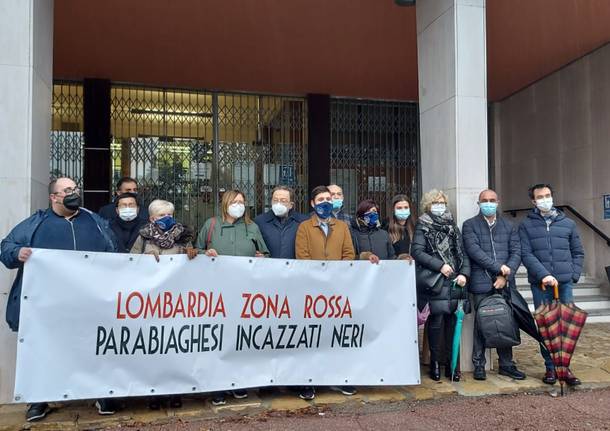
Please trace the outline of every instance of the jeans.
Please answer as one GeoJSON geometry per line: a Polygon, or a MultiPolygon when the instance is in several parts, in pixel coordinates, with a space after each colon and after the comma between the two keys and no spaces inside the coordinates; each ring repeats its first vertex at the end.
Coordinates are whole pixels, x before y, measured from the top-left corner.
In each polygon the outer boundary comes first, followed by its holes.
{"type": "MultiPolygon", "coordinates": [[[[541,289],[539,284],[531,284],[531,289],[532,291],[534,304],[536,309],[542,304],[550,304],[554,299],[554,295],[553,288],[547,287],[544,291],[541,289]]],[[[566,283],[561,283],[558,290],[560,302],[565,304],[573,302],[573,286],[571,282],[566,283]]],[[[554,365],[552,359],[548,351],[541,348],[541,354],[544,359],[546,370],[554,370],[554,365]]]]}
{"type": "MultiPolygon", "coordinates": [[[[479,332],[476,317],[474,323],[473,346],[472,362],[475,367],[485,367],[486,362],[484,341],[479,332]]],[[[499,368],[509,368],[515,365],[513,361],[512,347],[505,348],[496,349],[499,359],[499,368]]],[[[481,301],[485,298],[490,296],[496,292],[491,290],[489,293],[479,294],[471,294],[475,315],[477,311],[481,301]]]]}

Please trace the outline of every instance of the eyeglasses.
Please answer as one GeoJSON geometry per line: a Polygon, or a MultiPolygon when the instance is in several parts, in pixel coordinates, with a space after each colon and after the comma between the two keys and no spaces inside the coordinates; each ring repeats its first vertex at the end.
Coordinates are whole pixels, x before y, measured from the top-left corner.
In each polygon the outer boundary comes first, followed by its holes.
{"type": "Polygon", "coordinates": [[[283,204],[289,204],[290,202],[290,200],[288,199],[272,199],[272,204],[280,203],[283,204]]]}
{"type": "Polygon", "coordinates": [[[52,193],[56,195],[62,192],[67,195],[69,195],[75,193],[80,193],[80,188],[76,187],[75,188],[67,187],[60,191],[52,193]]]}

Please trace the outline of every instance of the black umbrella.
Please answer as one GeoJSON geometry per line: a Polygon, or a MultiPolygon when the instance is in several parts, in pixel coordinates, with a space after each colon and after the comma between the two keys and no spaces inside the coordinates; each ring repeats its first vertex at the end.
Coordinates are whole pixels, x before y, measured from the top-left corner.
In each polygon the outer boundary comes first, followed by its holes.
{"type": "Polygon", "coordinates": [[[513,316],[519,327],[522,330],[540,343],[542,349],[547,350],[545,345],[543,344],[543,340],[539,332],[535,321],[529,309],[527,302],[519,292],[514,281],[508,283],[507,288],[503,289],[504,296],[513,311],[513,316]]]}

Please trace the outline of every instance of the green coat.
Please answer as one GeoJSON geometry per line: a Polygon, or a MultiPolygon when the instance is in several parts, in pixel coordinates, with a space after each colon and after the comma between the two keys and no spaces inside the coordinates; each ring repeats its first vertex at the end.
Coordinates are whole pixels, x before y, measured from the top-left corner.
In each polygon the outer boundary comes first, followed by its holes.
{"type": "Polygon", "coordinates": [[[216,217],[216,221],[211,236],[209,244],[206,244],[208,237],[208,233],[213,218],[207,219],[198,235],[197,246],[200,250],[215,249],[219,255],[244,256],[255,256],[256,249],[252,240],[256,240],[260,253],[269,254],[269,251],[263,239],[260,231],[258,227],[254,222],[246,224],[243,217],[239,219],[233,224],[224,222],[221,217],[216,217]]]}

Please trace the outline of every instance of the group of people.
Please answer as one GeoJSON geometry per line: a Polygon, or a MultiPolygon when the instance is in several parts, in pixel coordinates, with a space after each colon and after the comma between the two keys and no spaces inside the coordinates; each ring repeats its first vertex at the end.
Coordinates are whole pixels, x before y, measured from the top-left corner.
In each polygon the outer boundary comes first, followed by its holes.
{"type": "MultiPolygon", "coordinates": [[[[125,176],[118,183],[113,201],[95,213],[83,208],[80,190],[71,178],[58,178],[49,184],[50,208],[38,211],[16,226],[1,243],[0,259],[9,269],[19,269],[8,299],[6,318],[11,330],[18,331],[23,265],[30,255],[32,248],[147,254],[156,257],[167,254],[186,254],[191,260],[200,254],[319,260],[367,260],[374,264],[385,259],[415,260],[417,273],[418,307],[431,309],[426,325],[430,357],[429,375],[434,380],[441,379],[441,366],[445,366],[445,375],[457,382],[461,377],[459,368],[452,374],[449,364],[455,310],[459,300],[469,300],[475,312],[483,299],[498,290],[514,287],[515,274],[522,261],[527,269],[536,306],[549,299],[550,290],[542,291],[539,285],[559,282],[561,302],[572,302],[572,284],[578,282],[584,258],[584,252],[574,222],[553,206],[552,187],[546,184],[537,184],[528,191],[534,207],[517,229],[498,212],[499,198],[493,190],[483,190],[478,197],[479,214],[465,222],[460,231],[449,208],[448,196],[441,190],[432,190],[424,195],[417,221],[409,197],[396,195],[391,202],[389,218],[382,220],[380,204],[368,198],[360,202],[354,215],[345,213],[343,191],[339,185],[316,186],[309,195],[310,214],[301,214],[295,208],[295,192],[287,186],[278,186],[272,190],[270,210],[251,220],[245,194],[238,190],[230,190],[223,193],[218,215],[206,220],[198,233],[174,219],[175,208],[171,202],[155,199],[147,207],[139,200],[137,180],[125,176]]],[[[486,379],[484,345],[475,325],[473,356],[474,379],[486,379]]],[[[526,377],[513,363],[511,348],[499,349],[499,373],[518,380],[526,377]]],[[[44,417],[49,409],[47,403],[36,403],[29,406],[26,417],[29,422],[44,417]]],[[[116,410],[111,399],[101,399],[96,402],[99,414],[112,414],[116,410]]],[[[545,382],[551,384],[556,380],[552,361],[545,350],[545,382]]],[[[296,389],[302,399],[311,400],[316,396],[314,387],[301,387],[296,389]]],[[[212,393],[212,404],[225,404],[225,392],[212,393]]],[[[346,395],[356,394],[356,388],[345,386],[334,388],[346,395]]],[[[154,396],[148,404],[157,410],[164,399],[154,396]]],[[[181,397],[171,396],[168,403],[173,407],[181,406],[181,397]]],[[[232,391],[234,398],[247,398],[247,390],[232,391]]],[[[578,379],[571,374],[567,384],[579,384],[578,379]]]]}

